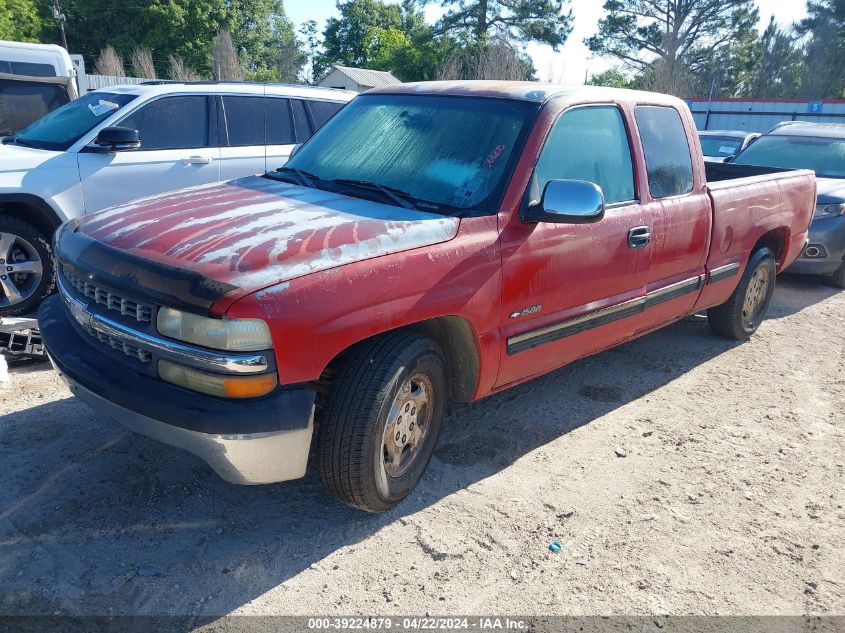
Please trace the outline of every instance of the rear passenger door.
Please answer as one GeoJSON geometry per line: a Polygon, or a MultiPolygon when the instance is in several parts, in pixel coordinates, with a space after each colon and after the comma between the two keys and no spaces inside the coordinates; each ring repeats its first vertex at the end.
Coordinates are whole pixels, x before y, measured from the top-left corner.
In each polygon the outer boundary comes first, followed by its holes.
{"type": "Polygon", "coordinates": [[[265,128],[266,132],[265,171],[271,171],[285,164],[296,144],[304,142],[310,137],[310,130],[302,101],[278,97],[268,97],[267,101],[266,120],[265,128]]]}
{"type": "Polygon", "coordinates": [[[270,171],[283,165],[288,159],[295,145],[306,141],[345,104],[342,103],[312,100],[272,98],[268,100],[267,121],[266,125],[267,133],[266,169],[270,171]]]}
{"type": "Polygon", "coordinates": [[[267,99],[259,95],[252,96],[224,95],[219,98],[218,117],[220,136],[220,144],[221,180],[227,180],[265,172],[265,147],[266,141],[265,124],[267,99]]]}
{"type": "Polygon", "coordinates": [[[711,205],[702,176],[703,168],[693,162],[690,144],[689,124],[685,126],[679,111],[673,107],[660,105],[637,105],[633,112],[642,145],[647,175],[648,189],[646,196],[651,199],[649,230],[652,240],[643,250],[643,255],[649,257],[649,282],[647,288],[648,297],[644,319],[640,320],[638,332],[645,331],[687,314],[695,303],[702,283],[711,230],[711,205]]]}
{"type": "Polygon", "coordinates": [[[138,198],[163,192],[216,181],[220,179],[219,151],[217,147],[215,126],[210,112],[213,105],[205,95],[167,95],[143,104],[116,124],[138,130],[142,144],[139,150],[110,153],[84,150],[77,154],[86,211],[91,212],[138,198]]]}

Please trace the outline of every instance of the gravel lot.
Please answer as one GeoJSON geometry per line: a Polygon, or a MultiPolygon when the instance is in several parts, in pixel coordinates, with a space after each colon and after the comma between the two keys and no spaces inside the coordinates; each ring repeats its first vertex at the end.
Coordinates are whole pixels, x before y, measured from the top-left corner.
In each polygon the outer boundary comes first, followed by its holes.
{"type": "Polygon", "coordinates": [[[13,364],[11,384],[0,385],[0,614],[171,614],[213,616],[224,614],[653,614],[845,614],[845,294],[806,278],[781,278],[769,317],[753,341],[739,345],[715,337],[701,320],[688,320],[476,404],[454,406],[429,472],[415,495],[394,512],[376,517],[348,509],[323,494],[317,477],[271,486],[244,488],[222,482],[195,457],[129,433],[75,401],[47,364],[13,364]],[[562,544],[559,554],[548,551],[555,539],[562,544]]]}

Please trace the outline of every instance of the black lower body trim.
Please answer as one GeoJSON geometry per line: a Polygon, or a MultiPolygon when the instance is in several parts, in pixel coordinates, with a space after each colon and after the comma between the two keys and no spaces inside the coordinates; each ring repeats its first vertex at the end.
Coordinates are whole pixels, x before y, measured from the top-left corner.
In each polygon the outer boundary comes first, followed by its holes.
{"type": "Polygon", "coordinates": [[[625,318],[644,312],[648,308],[677,298],[690,293],[697,292],[702,286],[704,275],[698,275],[695,277],[677,282],[649,292],[643,297],[629,300],[570,319],[565,320],[508,338],[507,343],[507,354],[512,355],[625,318]]]}
{"type": "Polygon", "coordinates": [[[741,266],[740,262],[733,262],[733,263],[718,267],[711,270],[708,278],[707,283],[710,284],[735,276],[738,272],[741,266]]]}

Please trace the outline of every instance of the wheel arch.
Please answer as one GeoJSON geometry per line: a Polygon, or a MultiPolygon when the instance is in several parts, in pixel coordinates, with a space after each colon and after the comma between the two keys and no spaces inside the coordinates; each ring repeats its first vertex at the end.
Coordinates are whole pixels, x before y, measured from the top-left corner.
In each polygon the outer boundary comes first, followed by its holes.
{"type": "Polygon", "coordinates": [[[318,392],[326,392],[344,359],[357,347],[375,338],[403,331],[416,331],[434,340],[443,352],[447,370],[447,379],[451,399],[459,401],[470,401],[476,390],[480,372],[480,352],[476,334],[470,322],[462,316],[449,315],[431,318],[405,325],[401,327],[383,331],[356,342],[335,355],[323,371],[318,382],[318,392]]]}
{"type": "Polygon", "coordinates": [[[32,225],[50,239],[57,228],[62,224],[62,220],[54,209],[40,197],[30,194],[0,194],[0,215],[10,216],[32,225]]]}
{"type": "Polygon", "coordinates": [[[778,272],[780,271],[789,241],[789,229],[786,227],[778,227],[763,234],[757,241],[750,252],[753,253],[762,247],[767,247],[773,252],[777,265],[778,272]]]}

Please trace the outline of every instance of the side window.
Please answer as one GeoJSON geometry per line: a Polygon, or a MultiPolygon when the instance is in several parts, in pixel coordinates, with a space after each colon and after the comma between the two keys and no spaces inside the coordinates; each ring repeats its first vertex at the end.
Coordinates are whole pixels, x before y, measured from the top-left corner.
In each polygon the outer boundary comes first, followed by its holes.
{"type": "Polygon", "coordinates": [[[343,107],[343,103],[319,101],[309,101],[308,105],[315,131],[320,128],[343,107]]]}
{"type": "Polygon", "coordinates": [[[293,112],[293,117],[296,142],[300,143],[308,140],[312,134],[310,129],[304,104],[301,100],[296,99],[292,99],[291,104],[293,112]]]}
{"type": "Polygon", "coordinates": [[[267,105],[266,126],[267,142],[268,145],[288,145],[296,143],[294,132],[289,100],[284,98],[267,98],[267,105]]]}
{"type": "Polygon", "coordinates": [[[142,150],[190,149],[208,146],[209,129],[207,101],[205,96],[174,96],[161,98],[145,105],[121,121],[118,125],[139,130],[142,150]]]}
{"type": "Polygon", "coordinates": [[[261,97],[223,96],[223,105],[228,135],[228,145],[233,147],[242,146],[265,146],[265,99],[261,97]]]}
{"type": "Polygon", "coordinates": [[[601,187],[607,204],[612,204],[636,199],[633,172],[633,166],[629,141],[621,112],[615,106],[589,106],[574,109],[564,113],[555,123],[547,139],[535,169],[534,189],[531,193],[532,200],[539,200],[548,181],[555,179],[585,180],[601,187]]]}
{"type": "Polygon", "coordinates": [[[693,186],[693,176],[690,150],[684,127],[680,115],[674,108],[663,106],[637,106],[635,110],[635,116],[644,152],[650,191],[654,198],[661,198],[689,193],[693,186]]]}

